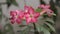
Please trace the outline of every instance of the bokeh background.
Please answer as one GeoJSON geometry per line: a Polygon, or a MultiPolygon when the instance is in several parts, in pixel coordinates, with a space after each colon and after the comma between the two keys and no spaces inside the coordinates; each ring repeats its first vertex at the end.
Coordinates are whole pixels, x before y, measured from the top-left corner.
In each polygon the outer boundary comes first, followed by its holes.
{"type": "MultiPolygon", "coordinates": [[[[2,31],[4,31],[4,28],[7,23],[9,23],[8,20],[9,22],[8,18],[11,16],[9,14],[11,10],[17,10],[24,9],[24,5],[26,4],[26,5],[34,7],[32,8],[37,8],[37,6],[38,6],[42,3],[40,1],[42,0],[24,0],[26,1],[22,0],[18,0],[12,1],[10,4],[8,0],[0,0],[0,15],[1,13],[0,18],[0,26],[1,24],[0,29],[2,28],[2,31]]],[[[55,13],[57,14],[56,19],[54,17],[55,21],[55,28],[57,32],[57,34],[60,34],[59,31],[60,33],[60,0],[43,0],[45,4],[49,4],[53,6],[50,7],[54,6],[56,6],[52,8],[54,8],[55,11],[56,9],[55,13]]],[[[20,29],[16,23],[14,24],[12,24],[14,33],[17,34],[18,33],[19,34],[19,31],[20,29]]],[[[10,33],[9,32],[9,34],[10,34],[10,33]]]]}

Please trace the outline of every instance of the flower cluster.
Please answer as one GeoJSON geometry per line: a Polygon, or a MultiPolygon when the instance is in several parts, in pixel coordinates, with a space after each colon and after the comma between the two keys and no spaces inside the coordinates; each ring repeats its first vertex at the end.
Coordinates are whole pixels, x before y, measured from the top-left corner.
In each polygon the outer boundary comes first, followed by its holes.
{"type": "Polygon", "coordinates": [[[41,5],[38,7],[42,9],[42,11],[40,12],[36,12],[34,8],[30,6],[24,6],[24,10],[18,10],[10,11],[10,16],[11,16],[10,20],[13,25],[15,22],[19,24],[24,20],[26,20],[26,22],[27,24],[32,23],[36,23],[38,19],[36,19],[45,13],[46,13],[50,16],[52,12],[53,14],[53,11],[48,8],[51,6],[47,5],[41,5]]]}
{"type": "Polygon", "coordinates": [[[38,7],[42,9],[42,10],[46,11],[47,15],[50,16],[54,13],[50,8],[50,5],[43,5],[43,4],[38,7]]]}

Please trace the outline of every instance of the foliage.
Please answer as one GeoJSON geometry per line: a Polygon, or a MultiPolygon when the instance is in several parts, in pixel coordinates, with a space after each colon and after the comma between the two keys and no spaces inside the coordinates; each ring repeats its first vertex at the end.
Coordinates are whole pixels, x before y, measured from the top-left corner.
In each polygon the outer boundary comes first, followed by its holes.
{"type": "Polygon", "coordinates": [[[16,6],[18,6],[17,2],[15,1],[17,0],[6,0],[7,2],[8,7],[10,7],[11,3],[12,4],[16,6]]]}
{"type": "Polygon", "coordinates": [[[40,0],[40,4],[47,4],[42,0],[40,0]]]}
{"type": "Polygon", "coordinates": [[[4,33],[7,34],[9,32],[12,34],[14,34],[13,28],[11,24],[9,24],[9,23],[5,25],[4,28],[4,33]]]}
{"type": "MultiPolygon", "coordinates": [[[[49,19],[53,17],[49,17],[49,15],[46,14],[45,13],[44,11],[42,11],[42,8],[37,8],[34,13],[34,9],[32,7],[26,6],[26,7],[24,11],[29,10],[29,12],[26,12],[26,15],[25,14],[24,12],[20,12],[21,13],[20,16],[22,19],[24,19],[25,20],[23,17],[23,16],[21,17],[21,15],[23,15],[22,13],[24,13],[24,16],[32,19],[29,21],[29,19],[26,18],[27,21],[27,25],[25,26],[25,25],[21,25],[19,27],[23,26],[22,27],[27,27],[23,29],[21,32],[21,34],[28,34],[28,31],[31,31],[31,27],[29,26],[30,23],[29,22],[33,22],[34,24],[35,24],[35,26],[38,32],[43,32],[44,34],[52,34],[50,33],[52,30],[53,32],[57,32],[55,31],[54,26],[55,23],[54,22],[53,19],[49,19]],[[46,22],[41,25],[39,23],[34,23],[34,22],[36,22],[36,21],[34,21],[35,19],[37,20],[35,17],[38,16],[37,18],[40,16],[39,14],[42,13],[42,16],[46,16],[48,19],[45,20],[44,22],[46,22]],[[32,18],[32,15],[35,15],[33,16],[35,19],[32,18]],[[31,16],[26,16],[27,14],[31,16]],[[38,14],[37,16],[36,14],[38,14]],[[28,7],[28,8],[27,8],[28,7]],[[29,21],[29,22],[28,21],[29,21]]],[[[9,31],[11,34],[14,34],[13,28],[12,25],[10,23],[7,23],[6,25],[4,25],[4,33],[3,34],[7,34],[9,31]]],[[[16,0],[6,0],[7,2],[8,7],[10,7],[11,4],[13,4],[13,5],[18,6],[18,5],[17,3],[16,0]]],[[[16,12],[11,13],[12,16],[15,16],[11,18],[12,19],[14,20],[15,19],[15,20],[18,20],[14,22],[17,22],[18,24],[20,24],[20,20],[17,15],[15,15],[16,12]],[[16,19],[14,17],[18,18],[18,19],[16,19]],[[14,19],[13,18],[14,18],[14,19]]],[[[51,8],[50,9],[52,9],[55,12],[52,14],[52,16],[54,15],[54,16],[57,16],[55,14],[58,14],[56,13],[57,10],[56,9],[55,6],[53,6],[51,5],[51,8]],[[55,11],[54,10],[55,10],[55,11]],[[54,13],[55,13],[55,14],[54,13]]],[[[0,8],[0,16],[2,16],[2,8],[0,8]]],[[[44,4],[45,7],[45,4],[44,1],[41,0],[41,4],[44,4]]],[[[43,7],[43,9],[49,9],[49,8],[45,8],[43,7]]],[[[19,13],[18,10],[16,10],[17,11],[17,13],[19,13]]],[[[7,19],[6,21],[8,21],[7,19]]],[[[35,30],[34,30],[35,33],[35,30]]],[[[47,11],[47,10],[46,10],[47,11]]],[[[18,14],[19,15],[19,14],[18,14]]],[[[54,18],[55,19],[55,18],[54,18]]]]}
{"type": "Polygon", "coordinates": [[[0,4],[0,21],[2,18],[2,8],[0,4]]]}
{"type": "MultiPolygon", "coordinates": [[[[51,11],[52,9],[56,15],[58,15],[58,12],[54,2],[52,1],[54,0],[50,0],[50,3],[49,1],[51,8],[50,6],[51,11]]],[[[57,16],[53,16],[53,20],[56,21],[56,18],[57,16]]]]}
{"type": "Polygon", "coordinates": [[[60,0],[56,0],[55,3],[56,5],[60,7],[60,2],[59,4],[60,0]]]}

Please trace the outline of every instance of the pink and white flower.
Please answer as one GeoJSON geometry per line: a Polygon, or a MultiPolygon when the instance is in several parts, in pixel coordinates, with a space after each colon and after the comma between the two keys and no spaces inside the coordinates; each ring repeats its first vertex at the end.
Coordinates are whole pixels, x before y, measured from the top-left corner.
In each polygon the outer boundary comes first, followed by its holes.
{"type": "Polygon", "coordinates": [[[50,5],[45,5],[43,4],[38,7],[44,9],[49,9],[50,7],[50,5]]]}
{"type": "Polygon", "coordinates": [[[25,6],[25,11],[26,11],[25,15],[27,24],[32,23],[30,22],[34,23],[37,22],[37,18],[41,15],[39,14],[41,13],[35,12],[33,8],[29,6],[25,6]],[[28,8],[27,9],[27,7],[28,7],[28,8]]]}
{"type": "Polygon", "coordinates": [[[42,13],[46,13],[49,17],[50,16],[54,13],[53,12],[50,8],[49,10],[50,6],[51,5],[43,5],[43,4],[39,6],[40,9],[41,7],[43,11],[42,12],[42,13]]]}
{"type": "Polygon", "coordinates": [[[14,24],[16,21],[19,25],[23,19],[27,21],[26,22],[27,24],[32,23],[36,23],[39,16],[45,14],[43,13],[47,13],[49,17],[50,16],[53,14],[53,11],[49,9],[51,7],[48,5],[42,5],[39,7],[43,9],[42,10],[41,12],[36,12],[33,7],[29,6],[24,6],[24,11],[22,10],[15,10],[10,12],[11,19],[10,17],[10,19],[12,24],[14,24]]]}
{"type": "Polygon", "coordinates": [[[13,10],[15,11],[11,11],[10,14],[11,18],[10,19],[12,24],[14,24],[16,21],[19,25],[21,22],[22,17],[23,19],[23,11],[17,10],[13,10]]]}

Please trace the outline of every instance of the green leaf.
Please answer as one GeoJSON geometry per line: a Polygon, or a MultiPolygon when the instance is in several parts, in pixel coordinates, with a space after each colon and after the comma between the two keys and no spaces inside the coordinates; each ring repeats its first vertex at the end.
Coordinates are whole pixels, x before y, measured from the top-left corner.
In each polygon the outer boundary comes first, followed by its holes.
{"type": "Polygon", "coordinates": [[[42,9],[38,8],[37,7],[36,12],[41,12],[42,9]]]}
{"type": "Polygon", "coordinates": [[[54,32],[56,32],[54,27],[50,24],[48,23],[44,23],[48,26],[49,26],[50,29],[54,32]]]}
{"type": "Polygon", "coordinates": [[[43,28],[43,33],[46,34],[50,34],[50,33],[47,29],[43,28]]]}
{"type": "Polygon", "coordinates": [[[36,27],[39,32],[43,32],[45,34],[50,34],[50,31],[42,25],[36,24],[36,27]]]}
{"type": "Polygon", "coordinates": [[[39,32],[43,31],[43,25],[40,25],[36,23],[35,26],[36,24],[36,28],[38,31],[39,32]]]}
{"type": "Polygon", "coordinates": [[[9,24],[9,23],[5,25],[4,28],[5,32],[4,30],[5,33],[10,32],[12,33],[10,34],[14,34],[13,28],[11,24],[9,24]]]}
{"type": "Polygon", "coordinates": [[[50,19],[46,19],[48,20],[44,20],[49,23],[54,24],[54,21],[50,19]]]}
{"type": "Polygon", "coordinates": [[[10,7],[11,3],[12,4],[16,6],[18,6],[17,2],[15,1],[17,0],[6,0],[7,2],[8,7],[10,7]]]}
{"type": "Polygon", "coordinates": [[[2,18],[2,8],[0,4],[0,22],[2,18]]]}
{"type": "Polygon", "coordinates": [[[28,33],[30,30],[30,26],[25,26],[27,27],[23,29],[20,34],[28,34],[28,33]]]}
{"type": "Polygon", "coordinates": [[[45,18],[49,16],[47,14],[43,14],[44,19],[45,18]]]}
{"type": "Polygon", "coordinates": [[[17,0],[14,0],[12,3],[13,5],[18,6],[17,2],[15,1],[17,0]]]}
{"type": "Polygon", "coordinates": [[[37,32],[41,32],[41,28],[39,24],[36,24],[36,29],[39,31],[37,32]]]}
{"type": "Polygon", "coordinates": [[[40,4],[45,4],[43,5],[47,4],[42,0],[40,0],[40,4]]]}
{"type": "Polygon", "coordinates": [[[54,14],[53,12],[53,16],[56,16],[55,12],[54,14]]]}
{"type": "Polygon", "coordinates": [[[11,4],[11,0],[6,0],[7,2],[7,4],[8,8],[9,8],[11,4]]]}

